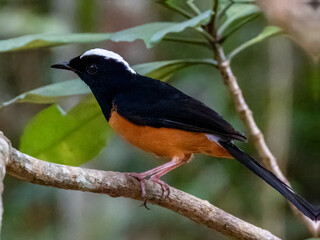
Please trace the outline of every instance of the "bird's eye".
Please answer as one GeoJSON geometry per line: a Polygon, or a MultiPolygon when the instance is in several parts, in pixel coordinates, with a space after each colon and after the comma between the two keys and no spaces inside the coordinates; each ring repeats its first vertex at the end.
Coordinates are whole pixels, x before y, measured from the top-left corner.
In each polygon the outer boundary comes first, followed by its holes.
{"type": "Polygon", "coordinates": [[[91,64],[86,67],[86,71],[90,74],[95,74],[96,73],[98,69],[97,65],[93,64],[91,64]]]}

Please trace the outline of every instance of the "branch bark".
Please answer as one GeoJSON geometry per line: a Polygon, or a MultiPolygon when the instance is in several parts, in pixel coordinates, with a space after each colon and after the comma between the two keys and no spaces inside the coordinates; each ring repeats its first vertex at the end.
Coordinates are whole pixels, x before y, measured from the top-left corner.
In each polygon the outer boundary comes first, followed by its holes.
{"type": "MultiPolygon", "coordinates": [[[[122,173],[81,168],[62,165],[42,161],[24,154],[13,148],[2,148],[4,154],[7,158],[6,165],[7,173],[19,179],[33,183],[48,186],[59,188],[106,194],[112,197],[124,197],[138,200],[142,200],[141,195],[140,183],[134,178],[122,173]]],[[[169,197],[164,199],[162,196],[162,190],[160,186],[150,181],[146,181],[147,194],[149,203],[161,206],[171,210],[192,220],[233,238],[247,240],[279,240],[279,238],[271,234],[270,232],[255,226],[233,216],[214,206],[207,201],[202,200],[184,192],[171,187],[169,197]]],[[[0,144],[6,138],[0,135],[0,144]]]]}
{"type": "Polygon", "coordinates": [[[6,163],[7,163],[9,158],[9,154],[11,151],[11,145],[9,140],[5,137],[1,131],[0,132],[0,234],[1,232],[2,227],[3,207],[2,194],[4,189],[3,180],[5,176],[6,170],[6,163]]]}

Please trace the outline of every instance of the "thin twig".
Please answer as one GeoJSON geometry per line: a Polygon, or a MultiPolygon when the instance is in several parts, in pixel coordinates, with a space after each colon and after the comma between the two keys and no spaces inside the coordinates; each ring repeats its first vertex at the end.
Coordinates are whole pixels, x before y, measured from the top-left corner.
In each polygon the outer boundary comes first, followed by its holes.
{"type": "MultiPolygon", "coordinates": [[[[211,31],[208,33],[212,33],[216,32],[214,30],[216,27],[216,22],[218,14],[219,1],[218,0],[214,0],[213,3],[213,7],[212,9],[214,13],[214,15],[210,24],[211,24],[209,31],[211,31]]],[[[212,36],[215,38],[216,38],[216,36],[212,36]]]]}
{"type": "Polygon", "coordinates": [[[219,20],[221,20],[224,15],[225,17],[225,15],[227,11],[233,4],[233,3],[231,0],[219,13],[217,17],[217,20],[221,21],[219,20]]]}
{"type": "MultiPolygon", "coordinates": [[[[140,185],[136,179],[123,173],[102,171],[62,165],[47,162],[39,160],[22,153],[11,147],[10,157],[7,163],[7,173],[22,180],[37,184],[59,188],[85,191],[90,192],[106,194],[112,197],[124,197],[138,200],[142,200],[140,185]]],[[[162,190],[160,186],[150,181],[146,181],[148,200],[149,203],[164,207],[180,214],[198,223],[208,227],[233,238],[240,239],[258,239],[279,240],[279,238],[264,230],[235,217],[212,205],[208,201],[202,200],[179,190],[171,188],[169,198],[162,199],[162,190]]]]}

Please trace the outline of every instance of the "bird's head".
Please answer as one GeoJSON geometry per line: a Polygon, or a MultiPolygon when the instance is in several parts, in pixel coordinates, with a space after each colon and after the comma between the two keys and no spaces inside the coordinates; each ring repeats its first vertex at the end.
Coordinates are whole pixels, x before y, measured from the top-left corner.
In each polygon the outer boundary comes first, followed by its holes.
{"type": "Polygon", "coordinates": [[[92,88],[100,88],[108,84],[113,84],[111,83],[119,84],[119,80],[123,83],[129,80],[136,73],[129,65],[119,54],[103,49],[96,48],[87,51],[83,54],[79,56],[74,58],[67,62],[58,63],[51,66],[52,68],[56,68],[70,70],[74,72],[87,84],[92,88]]]}

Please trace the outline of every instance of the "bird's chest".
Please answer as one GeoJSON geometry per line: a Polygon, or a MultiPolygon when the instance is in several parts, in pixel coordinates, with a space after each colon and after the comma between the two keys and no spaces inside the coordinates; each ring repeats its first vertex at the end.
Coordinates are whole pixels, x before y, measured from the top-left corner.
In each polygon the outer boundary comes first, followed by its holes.
{"type": "Polygon", "coordinates": [[[153,153],[159,156],[166,157],[163,148],[165,147],[163,142],[164,136],[159,139],[159,134],[154,128],[146,126],[140,126],[132,123],[121,116],[115,111],[113,111],[109,120],[109,124],[116,132],[126,140],[133,145],[145,151],[153,153]]]}

